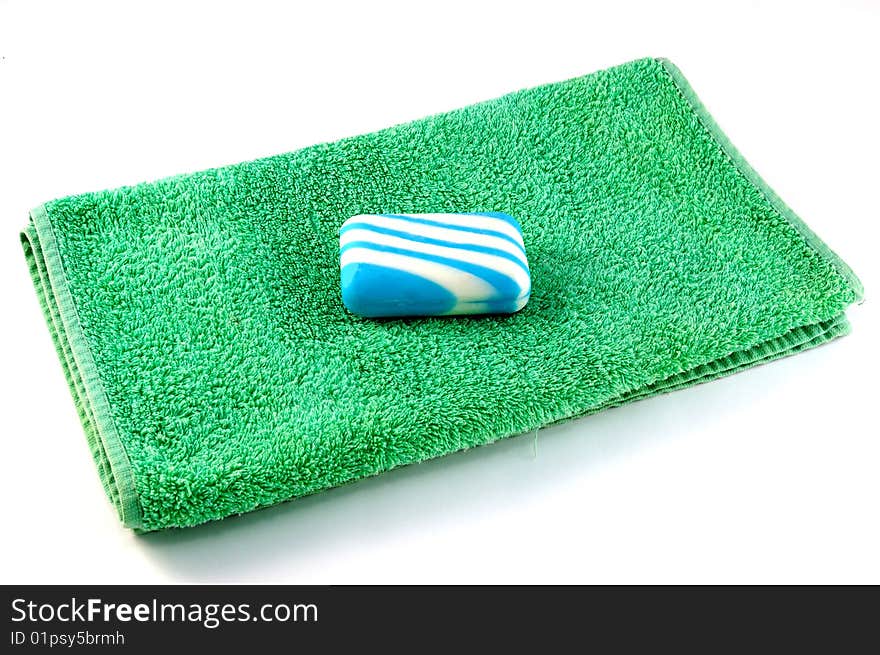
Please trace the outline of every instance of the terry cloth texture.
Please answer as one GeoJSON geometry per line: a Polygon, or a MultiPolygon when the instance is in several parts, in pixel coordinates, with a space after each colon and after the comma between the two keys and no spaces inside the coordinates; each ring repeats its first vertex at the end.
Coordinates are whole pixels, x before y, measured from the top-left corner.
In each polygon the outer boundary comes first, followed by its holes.
{"type": "Polygon", "coordinates": [[[734,372],[826,342],[848,331],[844,309],[862,296],[858,279],[761,180],[723,135],[677,69],[666,60],[644,59],[583,77],[528,90],[385,130],[264,159],[134,186],[54,200],[34,210],[21,242],[104,486],[126,526],[145,531],[200,523],[291,499],[391,469],[734,372]],[[519,218],[533,275],[533,298],[521,312],[509,316],[375,320],[359,318],[344,310],[339,292],[338,228],[355,214],[501,211],[519,218]]]}

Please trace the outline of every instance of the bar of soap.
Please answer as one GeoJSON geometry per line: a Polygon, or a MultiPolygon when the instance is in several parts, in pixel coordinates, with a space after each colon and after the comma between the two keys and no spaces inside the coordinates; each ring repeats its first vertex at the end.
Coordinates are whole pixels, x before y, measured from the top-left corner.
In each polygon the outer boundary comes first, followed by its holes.
{"type": "Polygon", "coordinates": [[[345,221],[340,230],[340,258],[342,299],[346,308],[354,314],[366,317],[432,316],[472,314],[511,314],[523,308],[530,298],[531,280],[520,223],[505,213],[486,213],[357,215],[345,221]]]}

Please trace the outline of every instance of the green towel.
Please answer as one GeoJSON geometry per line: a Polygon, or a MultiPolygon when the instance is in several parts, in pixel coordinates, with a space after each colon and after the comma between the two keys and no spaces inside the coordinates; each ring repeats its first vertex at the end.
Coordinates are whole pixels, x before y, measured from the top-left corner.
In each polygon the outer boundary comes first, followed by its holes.
{"type": "Polygon", "coordinates": [[[717,127],[678,70],[666,60],[644,59],[590,75],[528,90],[385,130],[264,159],[148,183],[51,201],[34,210],[22,238],[31,273],[106,491],[127,526],[143,531],[200,523],[255,509],[414,463],[727,374],[826,342],[848,331],[844,310],[862,295],[858,279],[757,176],[717,127]],[[340,301],[337,229],[354,214],[503,211],[521,220],[533,278],[533,295],[525,310],[512,316],[370,320],[347,314],[340,301]]]}

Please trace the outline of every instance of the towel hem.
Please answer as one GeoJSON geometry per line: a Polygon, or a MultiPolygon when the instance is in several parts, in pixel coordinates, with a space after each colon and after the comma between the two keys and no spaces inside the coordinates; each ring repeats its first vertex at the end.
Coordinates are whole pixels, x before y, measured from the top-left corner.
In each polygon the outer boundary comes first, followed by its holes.
{"type": "Polygon", "coordinates": [[[124,525],[137,530],[143,528],[142,513],[130,461],[120,437],[111,411],[108,397],[78,315],[51,222],[44,204],[30,212],[32,229],[25,230],[21,236],[44,314],[56,346],[66,360],[65,373],[74,398],[79,400],[77,408],[106,492],[115,506],[124,525]]]}

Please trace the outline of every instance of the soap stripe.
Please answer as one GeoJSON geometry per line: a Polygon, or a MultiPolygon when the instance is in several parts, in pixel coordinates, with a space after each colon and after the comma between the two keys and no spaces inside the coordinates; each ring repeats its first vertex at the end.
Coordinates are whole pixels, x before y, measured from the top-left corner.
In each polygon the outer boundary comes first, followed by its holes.
{"type": "MultiPolygon", "coordinates": [[[[495,268],[470,261],[402,248],[384,245],[372,242],[354,242],[343,246],[340,250],[342,256],[351,251],[367,250],[404,255],[456,268],[482,278],[494,287],[497,292],[503,296],[517,297],[530,291],[530,284],[526,275],[524,283],[520,283],[517,278],[500,271],[495,268]]],[[[484,257],[488,259],[499,259],[473,254],[474,260],[484,257]]]]}
{"type": "MultiPolygon", "coordinates": [[[[383,214],[387,218],[412,223],[493,236],[507,239],[524,249],[524,245],[520,234],[507,222],[488,217],[480,217],[483,221],[474,221],[472,215],[468,215],[468,221],[460,220],[451,221],[451,216],[440,220],[441,215],[436,214],[424,215],[409,215],[383,214]]],[[[456,215],[455,219],[462,219],[462,215],[456,215]]]]}
{"type": "Polygon", "coordinates": [[[369,229],[384,233],[411,238],[420,238],[458,245],[476,245],[503,250],[520,258],[523,262],[527,263],[523,247],[510,239],[499,236],[481,234],[455,229],[451,229],[427,226],[418,224],[410,224],[386,217],[374,218],[365,217],[362,221],[347,221],[340,230],[341,235],[348,230],[358,228],[369,229]]]}
{"type": "Polygon", "coordinates": [[[492,212],[471,212],[469,213],[427,213],[403,214],[407,216],[412,216],[428,220],[433,220],[454,225],[473,226],[501,231],[511,234],[521,234],[522,230],[520,224],[512,217],[505,214],[492,212]],[[484,225],[475,225],[475,221],[484,225]]]}
{"type": "Polygon", "coordinates": [[[508,223],[514,227],[518,232],[522,232],[521,224],[511,215],[499,212],[468,212],[461,215],[481,216],[499,219],[508,223]]]}
{"type": "Polygon", "coordinates": [[[340,255],[340,266],[343,271],[349,266],[356,266],[363,263],[396,268],[412,274],[418,275],[447,289],[457,297],[459,302],[480,301],[496,297],[497,293],[495,288],[480,276],[455,267],[432,261],[427,261],[422,258],[393,253],[388,253],[362,248],[353,248],[340,255]]]}
{"type": "Polygon", "coordinates": [[[453,249],[470,251],[505,258],[518,265],[528,274],[529,270],[522,252],[505,241],[479,235],[473,235],[487,241],[467,242],[456,242],[432,238],[413,233],[400,231],[362,223],[353,223],[347,225],[340,230],[340,245],[345,245],[348,241],[378,239],[383,237],[453,249]],[[484,245],[486,243],[502,246],[500,248],[484,245]]]}
{"type": "MultiPolygon", "coordinates": [[[[521,290],[529,286],[529,270],[518,261],[489,254],[480,253],[460,248],[451,248],[426,244],[404,239],[382,235],[372,235],[366,234],[366,238],[357,240],[359,233],[352,233],[354,238],[341,243],[340,252],[344,252],[347,248],[380,246],[422,255],[433,256],[479,266],[505,276],[514,281],[521,290]]],[[[360,236],[365,236],[361,231],[360,236]]]]}
{"type": "Polygon", "coordinates": [[[410,221],[403,217],[375,216],[360,215],[349,219],[342,227],[340,231],[345,230],[349,225],[358,224],[374,226],[386,229],[390,229],[409,234],[416,234],[435,239],[463,243],[483,243],[487,245],[493,244],[497,247],[503,247],[509,246],[519,251],[525,256],[524,246],[519,242],[503,233],[488,230],[468,229],[464,227],[441,225],[435,222],[428,224],[422,220],[410,221]]]}

